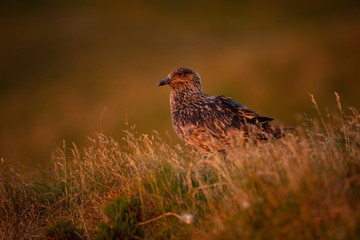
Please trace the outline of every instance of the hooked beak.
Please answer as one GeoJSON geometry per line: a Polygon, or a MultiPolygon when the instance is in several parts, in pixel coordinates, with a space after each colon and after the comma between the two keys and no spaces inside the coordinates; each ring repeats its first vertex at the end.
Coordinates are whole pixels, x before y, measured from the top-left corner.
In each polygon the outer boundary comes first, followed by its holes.
{"type": "Polygon", "coordinates": [[[172,80],[168,77],[166,78],[165,78],[160,81],[158,86],[161,86],[169,84],[171,81],[172,80]]]}

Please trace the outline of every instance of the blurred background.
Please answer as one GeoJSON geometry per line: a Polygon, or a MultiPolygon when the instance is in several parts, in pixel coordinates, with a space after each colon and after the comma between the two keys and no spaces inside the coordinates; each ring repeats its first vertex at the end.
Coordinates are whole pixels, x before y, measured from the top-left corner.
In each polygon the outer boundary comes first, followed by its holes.
{"type": "Polygon", "coordinates": [[[1,1],[0,18],[0,84],[0,156],[8,160],[31,165],[46,164],[55,148],[62,145],[63,138],[68,143],[86,144],[89,136],[94,136],[96,132],[103,132],[119,140],[123,135],[126,119],[140,133],[150,134],[155,129],[164,137],[168,131],[174,142],[178,141],[172,130],[169,109],[169,87],[158,88],[158,82],[176,67],[183,66],[191,68],[201,74],[205,93],[216,95],[228,95],[261,114],[272,117],[287,125],[300,125],[302,113],[315,114],[308,93],[313,93],[321,107],[335,108],[334,90],[341,94],[343,105],[360,107],[360,1],[312,1],[308,0],[288,1],[284,0],[266,1],[192,1],[188,0],[120,1],[47,1],[43,0],[23,1],[1,1]]]}

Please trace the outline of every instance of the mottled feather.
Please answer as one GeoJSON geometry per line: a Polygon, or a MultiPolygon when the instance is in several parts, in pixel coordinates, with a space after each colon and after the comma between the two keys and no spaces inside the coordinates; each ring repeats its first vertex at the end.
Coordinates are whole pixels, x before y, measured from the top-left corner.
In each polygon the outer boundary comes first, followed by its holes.
{"type": "Polygon", "coordinates": [[[168,77],[160,81],[159,86],[168,85],[171,87],[170,100],[170,104],[173,127],[177,134],[186,144],[197,147],[206,151],[223,150],[238,146],[244,142],[264,140],[272,138],[281,138],[284,134],[284,130],[288,130],[293,128],[285,127],[273,126],[268,123],[274,119],[262,116],[243,105],[224,95],[218,96],[211,96],[202,92],[201,87],[201,78],[197,73],[190,69],[181,67],[176,69],[169,74],[168,77]]]}

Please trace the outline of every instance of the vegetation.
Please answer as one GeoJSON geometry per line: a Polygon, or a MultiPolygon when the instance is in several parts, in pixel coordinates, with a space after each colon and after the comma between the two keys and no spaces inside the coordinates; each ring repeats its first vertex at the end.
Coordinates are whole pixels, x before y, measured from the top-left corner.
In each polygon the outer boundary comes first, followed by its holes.
{"type": "Polygon", "coordinates": [[[125,141],[119,142],[108,136],[101,134],[90,140],[90,145],[81,149],[65,144],[52,155],[53,166],[38,173],[25,173],[17,166],[11,166],[3,159],[0,165],[0,235],[3,239],[27,239],[36,238],[63,239],[250,239],[359,239],[360,232],[360,116],[355,108],[342,109],[338,95],[338,112],[322,114],[314,99],[315,108],[319,111],[319,119],[307,119],[297,131],[283,139],[245,146],[231,151],[225,156],[217,153],[205,154],[186,147],[167,143],[155,133],[151,136],[135,134],[132,128],[127,131],[125,141]]]}

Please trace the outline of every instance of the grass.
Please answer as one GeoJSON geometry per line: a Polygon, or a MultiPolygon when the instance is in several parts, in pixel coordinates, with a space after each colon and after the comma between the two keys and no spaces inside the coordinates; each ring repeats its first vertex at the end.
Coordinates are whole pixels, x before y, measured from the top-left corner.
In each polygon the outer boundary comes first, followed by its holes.
{"type": "Polygon", "coordinates": [[[307,118],[295,132],[282,139],[244,146],[233,150],[225,157],[216,153],[205,154],[186,147],[168,144],[155,133],[151,136],[135,134],[133,129],[128,130],[124,141],[117,141],[100,133],[90,140],[89,146],[81,147],[65,144],[53,153],[52,167],[33,173],[26,173],[17,166],[11,166],[2,158],[0,165],[0,238],[7,239],[195,239],[359,239],[360,232],[360,116],[354,108],[343,109],[337,94],[338,110],[334,113],[321,113],[316,101],[312,98],[315,108],[320,113],[317,119],[307,118]]]}

